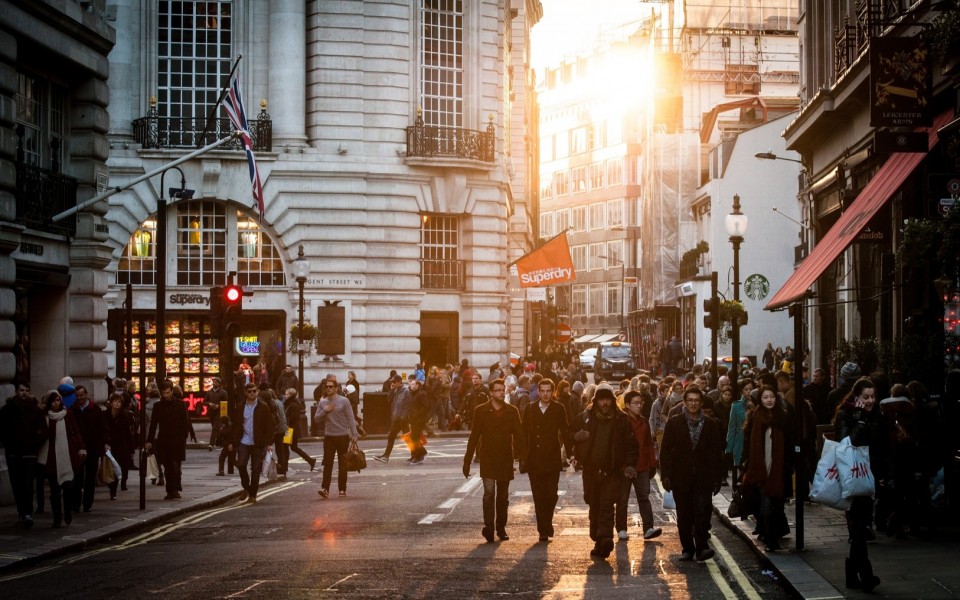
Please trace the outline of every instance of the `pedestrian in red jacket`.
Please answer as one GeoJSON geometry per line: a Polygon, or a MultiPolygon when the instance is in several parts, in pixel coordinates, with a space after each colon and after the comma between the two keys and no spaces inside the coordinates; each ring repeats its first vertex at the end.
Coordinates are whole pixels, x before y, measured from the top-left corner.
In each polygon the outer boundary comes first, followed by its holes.
{"type": "Polygon", "coordinates": [[[653,440],[649,424],[642,414],[644,400],[640,391],[628,391],[623,398],[632,430],[639,447],[638,459],[635,468],[638,475],[632,479],[624,477],[622,481],[621,494],[616,507],[616,526],[619,540],[628,540],[627,511],[631,490],[635,491],[645,539],[652,539],[661,535],[663,529],[654,526],[653,510],[649,498],[651,476],[656,473],[657,461],[654,451],[653,440]]]}

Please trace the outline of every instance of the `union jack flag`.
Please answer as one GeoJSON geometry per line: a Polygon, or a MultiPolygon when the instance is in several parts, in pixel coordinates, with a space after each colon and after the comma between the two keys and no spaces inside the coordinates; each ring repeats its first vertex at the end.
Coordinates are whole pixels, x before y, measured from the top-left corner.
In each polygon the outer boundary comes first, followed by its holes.
{"type": "Polygon", "coordinates": [[[247,155],[249,174],[251,180],[253,197],[256,201],[261,221],[265,211],[263,189],[253,150],[253,144],[243,103],[238,70],[231,80],[229,88],[223,100],[223,105],[234,129],[241,133],[241,143],[247,155]]]}

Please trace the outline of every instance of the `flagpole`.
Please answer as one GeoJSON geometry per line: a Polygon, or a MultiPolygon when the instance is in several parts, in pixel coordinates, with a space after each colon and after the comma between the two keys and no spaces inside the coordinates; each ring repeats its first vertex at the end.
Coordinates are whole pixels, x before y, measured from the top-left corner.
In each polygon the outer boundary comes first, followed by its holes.
{"type": "Polygon", "coordinates": [[[242,54],[238,54],[229,74],[227,80],[226,86],[222,87],[220,94],[207,120],[203,131],[197,142],[197,147],[199,148],[206,135],[220,105],[230,86],[234,74],[242,58],[242,54]]]}
{"type": "Polygon", "coordinates": [[[538,250],[542,247],[545,246],[554,240],[567,233],[572,228],[567,228],[556,235],[550,238],[539,245],[530,252],[527,253],[512,262],[508,263],[507,267],[512,266],[538,250]]]}

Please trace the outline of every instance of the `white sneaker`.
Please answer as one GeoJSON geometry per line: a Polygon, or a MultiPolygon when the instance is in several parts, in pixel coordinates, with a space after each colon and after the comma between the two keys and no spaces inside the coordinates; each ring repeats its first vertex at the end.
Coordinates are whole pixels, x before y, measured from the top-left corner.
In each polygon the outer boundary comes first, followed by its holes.
{"type": "Polygon", "coordinates": [[[662,533],[662,528],[658,527],[654,527],[646,530],[643,536],[644,539],[647,540],[653,539],[659,537],[662,533]]]}
{"type": "Polygon", "coordinates": [[[622,541],[628,540],[629,536],[627,530],[620,530],[618,533],[618,539],[622,541]]]}

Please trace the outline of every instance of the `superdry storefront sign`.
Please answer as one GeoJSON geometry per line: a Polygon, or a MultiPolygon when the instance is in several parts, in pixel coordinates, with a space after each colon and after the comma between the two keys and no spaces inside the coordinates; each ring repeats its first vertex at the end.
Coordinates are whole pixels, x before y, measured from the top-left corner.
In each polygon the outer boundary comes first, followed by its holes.
{"type": "Polygon", "coordinates": [[[518,259],[515,263],[521,287],[525,288],[559,284],[575,280],[575,273],[565,232],[550,240],[536,250],[518,259]]]}
{"type": "Polygon", "coordinates": [[[178,306],[188,306],[199,305],[204,307],[209,306],[209,296],[200,294],[175,293],[177,294],[171,294],[168,298],[168,304],[178,306]]]}

